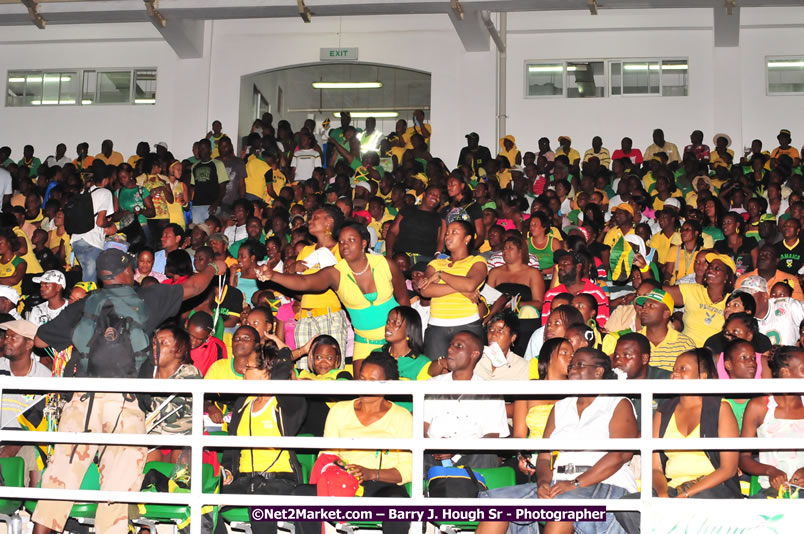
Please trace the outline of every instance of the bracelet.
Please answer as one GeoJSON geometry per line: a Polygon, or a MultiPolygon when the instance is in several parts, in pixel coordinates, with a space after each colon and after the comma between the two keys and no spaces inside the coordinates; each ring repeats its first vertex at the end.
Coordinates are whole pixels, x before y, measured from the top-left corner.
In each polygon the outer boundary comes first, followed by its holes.
{"type": "Polygon", "coordinates": [[[646,263],[644,267],[640,268],[640,272],[645,273],[649,271],[650,269],[650,264],[646,263]]]}

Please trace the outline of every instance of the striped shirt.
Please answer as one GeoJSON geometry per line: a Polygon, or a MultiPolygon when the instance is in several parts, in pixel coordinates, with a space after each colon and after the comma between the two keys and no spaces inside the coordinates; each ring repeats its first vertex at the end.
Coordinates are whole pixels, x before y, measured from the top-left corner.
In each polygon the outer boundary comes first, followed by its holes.
{"type": "MultiPolygon", "coordinates": [[[[0,411],[0,427],[11,429],[17,429],[21,428],[16,418],[22,413],[42,398],[43,394],[13,394],[4,392],[2,399],[2,408],[0,411]]],[[[51,377],[53,373],[37,360],[38,359],[31,353],[31,367],[26,377],[51,377]]],[[[0,376],[11,376],[10,365],[10,361],[5,357],[0,359],[0,376]]]]}
{"type": "MultiPolygon", "coordinates": [[[[668,327],[667,335],[659,345],[654,345],[651,341],[651,355],[649,365],[663,369],[672,372],[673,370],[676,358],[682,353],[696,348],[695,342],[688,336],[675,330],[674,328],[668,327]]],[[[638,332],[647,336],[647,328],[644,327],[638,332]]]]}

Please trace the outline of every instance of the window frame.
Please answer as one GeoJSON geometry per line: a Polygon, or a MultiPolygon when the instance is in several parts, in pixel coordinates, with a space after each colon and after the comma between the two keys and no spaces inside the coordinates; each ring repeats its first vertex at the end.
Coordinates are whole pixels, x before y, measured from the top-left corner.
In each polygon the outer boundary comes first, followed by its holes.
{"type": "Polygon", "coordinates": [[[795,56],[785,55],[772,55],[768,56],[765,56],[764,61],[765,83],[765,95],[770,97],[785,96],[804,96],[804,91],[796,92],[771,92],[770,87],[770,81],[769,77],[770,71],[768,64],[771,61],[800,61],[804,62],[804,55],[795,56]]]}
{"type": "MultiPolygon", "coordinates": [[[[9,67],[6,71],[5,82],[6,97],[3,103],[4,107],[10,108],[33,107],[74,106],[84,107],[97,106],[143,106],[156,105],[158,90],[154,94],[154,102],[136,102],[135,93],[136,73],[140,71],[154,71],[158,89],[159,67],[142,67],[68,68],[17,69],[9,67]],[[26,103],[27,91],[27,82],[22,96],[23,104],[19,105],[9,105],[10,74],[18,75],[25,78],[32,75],[42,75],[42,97],[44,97],[44,77],[49,74],[54,76],[57,72],[61,77],[65,74],[74,74],[77,78],[75,99],[73,103],[42,104],[45,98],[40,98],[40,104],[26,103]],[[129,87],[129,97],[127,102],[110,102],[102,103],[98,102],[98,85],[100,81],[100,74],[107,72],[130,72],[129,87]],[[84,80],[86,72],[94,72],[96,76],[94,87],[94,98],[91,103],[84,103],[84,80]]],[[[61,86],[64,82],[60,82],[58,101],[62,100],[61,86]]]]}
{"type": "MultiPolygon", "coordinates": [[[[622,58],[588,58],[555,60],[547,59],[525,59],[524,64],[523,79],[524,99],[551,99],[562,98],[570,100],[582,100],[581,98],[568,98],[568,73],[567,69],[568,63],[585,63],[602,62],[604,66],[604,74],[605,84],[603,97],[589,97],[590,99],[599,98],[634,98],[645,97],[654,98],[658,97],[665,98],[684,98],[690,96],[690,66],[689,57],[673,56],[660,58],[654,57],[640,58],[636,57],[622,58]],[[622,66],[626,63],[636,63],[659,63],[659,93],[647,93],[623,94],[623,87],[624,71],[621,67],[620,78],[620,94],[612,94],[611,63],[618,63],[622,66]],[[558,65],[562,66],[563,83],[562,94],[550,95],[529,95],[528,78],[529,66],[550,65],[558,65]],[[662,66],[665,61],[687,61],[687,74],[686,95],[663,95],[662,66]]],[[[778,94],[804,94],[804,93],[774,93],[778,94]]]]}

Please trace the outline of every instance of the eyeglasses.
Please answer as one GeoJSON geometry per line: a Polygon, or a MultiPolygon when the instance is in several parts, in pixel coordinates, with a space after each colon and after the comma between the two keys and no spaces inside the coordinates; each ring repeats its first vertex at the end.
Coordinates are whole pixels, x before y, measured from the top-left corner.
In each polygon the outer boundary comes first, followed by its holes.
{"type": "Polygon", "coordinates": [[[588,368],[596,368],[601,366],[598,364],[591,364],[580,362],[574,364],[570,363],[567,368],[568,370],[569,371],[575,368],[579,369],[588,368]]]}

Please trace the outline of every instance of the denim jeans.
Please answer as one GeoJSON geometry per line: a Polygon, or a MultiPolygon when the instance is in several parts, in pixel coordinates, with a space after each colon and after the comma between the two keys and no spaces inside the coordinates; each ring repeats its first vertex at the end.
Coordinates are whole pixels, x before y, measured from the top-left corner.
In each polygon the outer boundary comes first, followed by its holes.
{"type": "MultiPolygon", "coordinates": [[[[618,499],[627,493],[624,488],[603,483],[599,483],[587,487],[579,488],[561,494],[551,500],[574,499],[618,499]]],[[[574,529],[575,534],[625,534],[624,530],[616,520],[612,512],[607,512],[605,521],[599,522],[575,522],[574,529]]],[[[479,493],[479,497],[487,498],[538,499],[536,482],[528,484],[499,488],[479,493]]],[[[510,522],[508,527],[507,534],[539,534],[539,528],[538,523],[518,523],[510,522]]]]}
{"type": "Polygon", "coordinates": [[[82,280],[85,282],[97,282],[96,265],[97,258],[103,250],[89,244],[81,238],[73,244],[73,251],[82,269],[82,280]]]}

